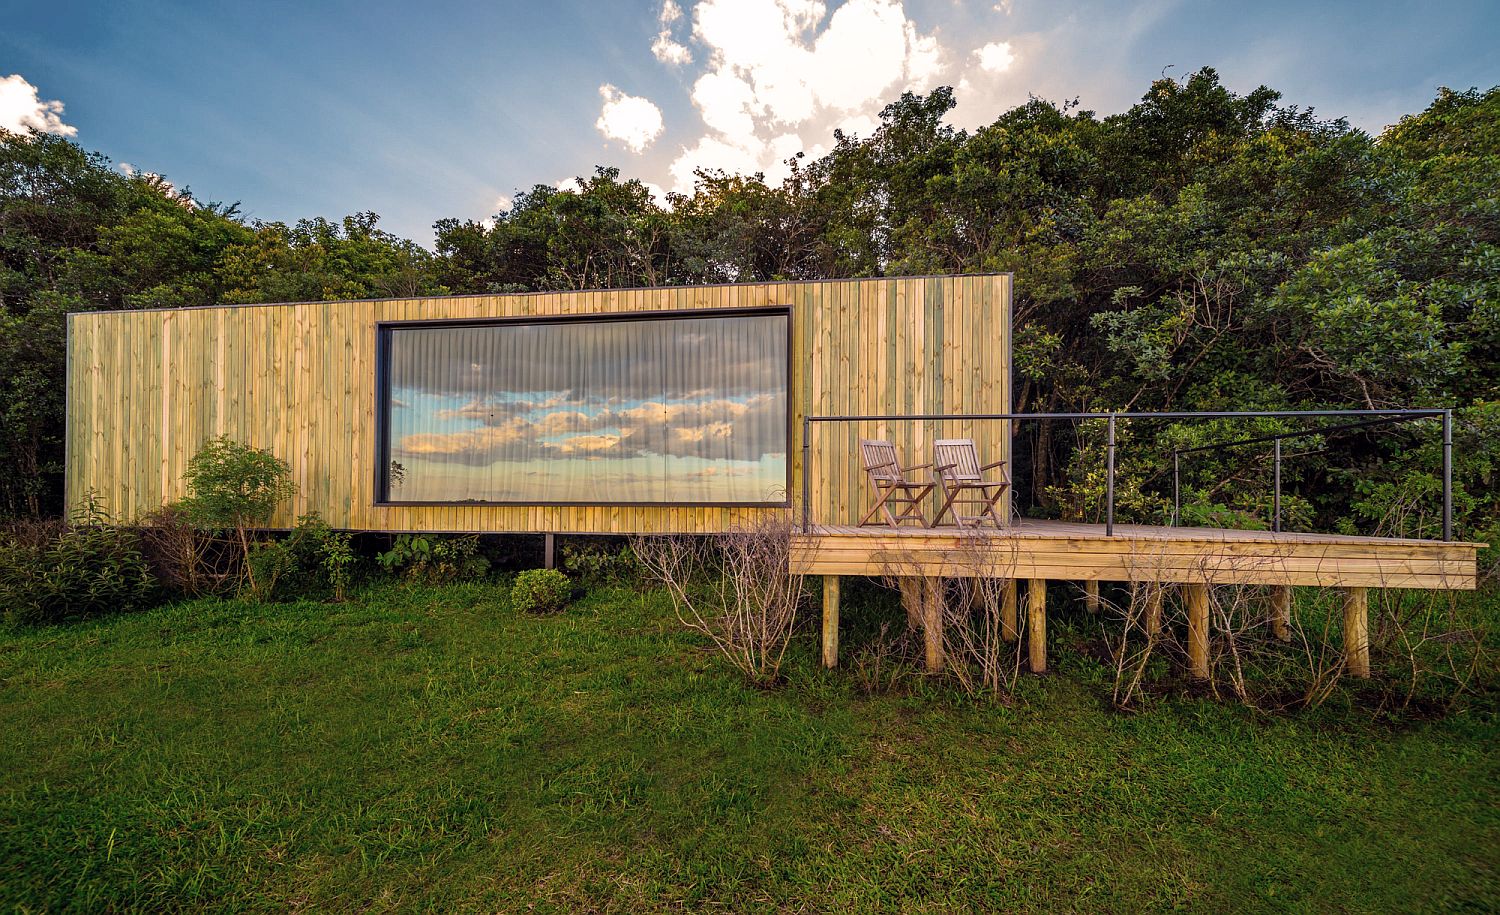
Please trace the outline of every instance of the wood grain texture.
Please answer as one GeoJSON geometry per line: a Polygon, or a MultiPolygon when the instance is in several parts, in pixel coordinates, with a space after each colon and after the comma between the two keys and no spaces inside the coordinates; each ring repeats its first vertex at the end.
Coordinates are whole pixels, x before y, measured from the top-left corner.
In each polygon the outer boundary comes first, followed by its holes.
{"type": "MultiPolygon", "coordinates": [[[[790,392],[792,497],[800,503],[803,413],[861,415],[892,413],[1001,413],[1009,411],[1010,275],[979,275],[307,303],[70,315],[66,486],[69,505],[77,506],[91,489],[117,518],[134,519],[180,497],[186,461],[206,439],[220,433],[272,451],[291,464],[300,492],[274,522],[287,527],[300,513],[316,510],[334,527],[356,530],[520,532],[716,532],[761,517],[767,509],[694,506],[377,505],[374,501],[376,323],[403,320],[446,320],[791,306],[793,327],[790,392]]],[[[945,431],[975,436],[986,460],[1010,459],[1007,423],[902,423],[814,424],[811,513],[819,522],[852,523],[866,504],[854,442],[882,430],[915,463],[930,460],[929,443],[945,431]]]]}
{"type": "Polygon", "coordinates": [[[896,570],[905,575],[1206,584],[1249,584],[1473,590],[1477,582],[1477,544],[1316,534],[1253,532],[1197,528],[1160,528],[1117,524],[1115,536],[1106,536],[1102,525],[1024,519],[1004,531],[929,530],[824,526],[793,535],[792,558],[795,570],[808,574],[881,575],[896,570]]]}

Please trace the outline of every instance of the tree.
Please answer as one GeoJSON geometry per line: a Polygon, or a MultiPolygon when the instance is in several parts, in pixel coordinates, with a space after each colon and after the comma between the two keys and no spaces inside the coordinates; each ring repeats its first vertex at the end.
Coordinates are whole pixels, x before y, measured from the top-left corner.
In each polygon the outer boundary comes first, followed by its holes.
{"type": "Polygon", "coordinates": [[[281,504],[295,495],[297,489],[288,464],[268,451],[251,447],[223,436],[208,440],[191,458],[184,476],[189,494],[179,506],[194,524],[209,530],[232,531],[242,553],[243,573],[251,590],[258,590],[251,557],[251,530],[267,528],[281,504]]]}

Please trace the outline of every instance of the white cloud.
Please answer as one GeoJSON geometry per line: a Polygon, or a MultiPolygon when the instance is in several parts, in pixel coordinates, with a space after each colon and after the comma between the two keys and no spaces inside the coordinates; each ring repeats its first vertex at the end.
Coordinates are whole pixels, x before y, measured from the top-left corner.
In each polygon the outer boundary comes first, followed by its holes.
{"type": "Polygon", "coordinates": [[[948,57],[935,34],[924,34],[906,13],[901,0],[848,0],[831,13],[821,0],[700,0],[693,9],[693,35],[708,51],[707,68],[693,83],[691,98],[707,130],[683,147],[669,167],[674,190],[690,192],[697,167],[744,173],[763,172],[774,182],[789,173],[785,161],[797,152],[817,150],[837,126],[865,136],[873,130],[879,110],[902,90],[929,91],[942,83],[948,57]]]}
{"type": "Polygon", "coordinates": [[[675,39],[672,33],[672,25],[683,17],[682,8],[673,0],[665,0],[658,16],[661,29],[651,47],[652,53],[659,61],[674,66],[684,66],[691,63],[693,58],[689,49],[675,39]]]}
{"type": "Polygon", "coordinates": [[[607,138],[619,141],[636,153],[644,151],[663,131],[663,121],[660,109],[647,98],[627,95],[612,85],[604,84],[599,89],[604,102],[595,127],[607,138]]]}
{"type": "Polygon", "coordinates": [[[981,68],[987,72],[998,73],[1008,70],[1015,61],[1015,55],[1010,43],[1006,41],[997,41],[984,45],[975,52],[975,56],[981,68]]]}
{"type": "Polygon", "coordinates": [[[69,137],[77,135],[76,128],[62,122],[64,106],[60,100],[40,100],[37,88],[17,73],[0,79],[0,128],[16,133],[25,133],[29,129],[69,137]]]}
{"type": "Polygon", "coordinates": [[[685,46],[674,40],[669,30],[663,29],[658,35],[651,47],[653,55],[661,62],[676,66],[683,66],[692,63],[692,54],[685,46]]]}

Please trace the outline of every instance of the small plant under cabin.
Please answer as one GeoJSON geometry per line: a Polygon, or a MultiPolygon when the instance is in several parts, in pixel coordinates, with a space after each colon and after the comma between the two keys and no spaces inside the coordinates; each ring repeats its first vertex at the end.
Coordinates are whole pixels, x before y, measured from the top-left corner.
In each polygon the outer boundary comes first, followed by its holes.
{"type": "Polygon", "coordinates": [[[572,584],[566,574],[555,569],[531,569],[518,574],[511,590],[511,605],[518,612],[551,613],[562,610],[572,597],[572,584]]]}

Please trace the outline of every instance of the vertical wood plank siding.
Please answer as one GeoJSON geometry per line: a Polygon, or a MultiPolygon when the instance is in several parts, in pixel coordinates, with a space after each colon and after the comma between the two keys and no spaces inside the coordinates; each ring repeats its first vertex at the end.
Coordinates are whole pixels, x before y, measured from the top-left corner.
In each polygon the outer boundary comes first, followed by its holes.
{"type": "MultiPolygon", "coordinates": [[[[185,464],[205,439],[221,433],[272,451],[290,463],[300,492],[276,521],[280,527],[313,509],[338,528],[399,531],[714,532],[751,519],[764,509],[684,506],[383,506],[374,504],[376,322],[599,314],[790,305],[793,335],[790,374],[792,498],[800,503],[803,411],[815,414],[1000,413],[1010,409],[1010,275],[980,275],[287,304],[156,311],[81,313],[69,316],[67,494],[75,507],[93,490],[108,511],[124,520],[138,517],[182,496],[185,464]]],[[[890,437],[910,464],[930,461],[931,440],[946,435],[974,436],[987,460],[1010,457],[1005,423],[904,422],[813,425],[812,517],[825,524],[856,522],[867,499],[855,445],[859,437],[890,437]]]]}

